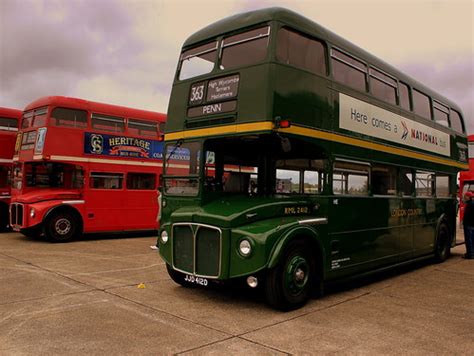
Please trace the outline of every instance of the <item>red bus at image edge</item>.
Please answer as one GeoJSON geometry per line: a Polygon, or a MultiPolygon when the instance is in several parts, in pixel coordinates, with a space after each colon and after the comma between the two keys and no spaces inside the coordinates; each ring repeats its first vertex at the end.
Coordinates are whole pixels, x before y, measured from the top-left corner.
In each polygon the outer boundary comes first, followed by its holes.
{"type": "Polygon", "coordinates": [[[459,215],[460,223],[462,223],[464,212],[465,202],[464,204],[463,198],[464,194],[468,191],[474,192],[474,135],[469,135],[468,137],[469,167],[469,171],[464,171],[460,172],[459,179],[459,198],[460,204],[459,215]]]}
{"type": "Polygon", "coordinates": [[[10,177],[13,160],[15,141],[18,129],[18,125],[22,115],[22,110],[0,107],[0,231],[5,231],[7,228],[9,219],[8,214],[11,194],[10,187],[10,177]]]}
{"type": "Polygon", "coordinates": [[[158,209],[157,192],[162,166],[161,126],[166,120],[166,114],[59,96],[42,97],[28,105],[25,109],[16,141],[12,179],[12,201],[10,207],[10,222],[13,228],[27,236],[35,237],[42,234],[54,241],[66,241],[86,233],[156,230],[158,209]]]}

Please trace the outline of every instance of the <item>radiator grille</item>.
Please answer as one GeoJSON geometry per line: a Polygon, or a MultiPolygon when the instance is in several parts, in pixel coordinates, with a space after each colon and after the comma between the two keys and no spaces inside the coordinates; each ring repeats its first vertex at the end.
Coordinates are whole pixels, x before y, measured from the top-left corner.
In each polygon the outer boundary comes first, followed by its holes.
{"type": "Polygon", "coordinates": [[[222,235],[221,230],[211,226],[196,224],[188,224],[181,223],[173,225],[173,234],[172,238],[173,246],[173,267],[180,271],[204,277],[218,277],[220,273],[221,261],[221,255],[222,235]]]}
{"type": "Polygon", "coordinates": [[[10,205],[10,225],[14,227],[21,227],[23,226],[24,208],[22,204],[16,203],[14,203],[10,205]]]}

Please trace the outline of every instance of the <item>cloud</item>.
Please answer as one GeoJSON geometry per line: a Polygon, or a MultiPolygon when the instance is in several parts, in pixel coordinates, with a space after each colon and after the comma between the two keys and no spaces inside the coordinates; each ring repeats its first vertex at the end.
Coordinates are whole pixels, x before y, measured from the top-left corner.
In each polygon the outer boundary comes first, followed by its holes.
{"type": "Polygon", "coordinates": [[[137,59],[143,45],[138,38],[133,38],[132,23],[126,9],[109,0],[91,3],[87,1],[27,1],[1,0],[0,12],[0,99],[8,98],[14,102],[22,102],[22,106],[38,97],[57,93],[70,94],[78,81],[97,76],[105,72],[112,74],[116,69],[138,64],[137,59]]]}
{"type": "Polygon", "coordinates": [[[474,112],[474,71],[473,67],[474,59],[474,55],[469,56],[463,56],[453,57],[449,60],[445,59],[441,60],[428,62],[419,60],[418,61],[402,63],[398,67],[403,71],[425,85],[458,104],[461,108],[463,112],[467,131],[470,135],[474,133],[474,122],[473,118],[474,112]]]}
{"type": "MultiPolygon", "coordinates": [[[[473,32],[473,3],[469,1],[442,1],[430,2],[411,0],[390,0],[349,2],[345,0],[320,1],[254,0],[187,1],[179,0],[0,0],[0,106],[21,107],[41,96],[57,94],[158,111],[166,112],[180,49],[184,41],[196,31],[227,16],[264,7],[281,6],[291,9],[315,21],[397,67],[456,102],[462,107],[467,121],[472,117],[472,86],[473,32]]],[[[474,130],[469,123],[470,133],[474,130]]]]}

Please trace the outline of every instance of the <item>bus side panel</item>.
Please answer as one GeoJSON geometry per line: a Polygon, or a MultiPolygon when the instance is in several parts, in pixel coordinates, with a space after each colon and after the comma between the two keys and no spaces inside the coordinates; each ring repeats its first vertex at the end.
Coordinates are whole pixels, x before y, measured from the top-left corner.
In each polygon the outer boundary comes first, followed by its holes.
{"type": "Polygon", "coordinates": [[[416,199],[415,202],[414,218],[415,222],[414,227],[414,252],[415,256],[420,256],[426,254],[433,253],[436,240],[437,228],[440,217],[444,216],[444,219],[451,231],[454,231],[455,227],[456,202],[454,198],[444,199],[429,199],[416,199]]]}
{"type": "Polygon", "coordinates": [[[158,225],[156,221],[158,212],[158,205],[157,198],[158,200],[157,190],[127,190],[124,195],[123,210],[125,215],[122,215],[124,227],[126,230],[141,229],[157,229],[158,225]]]}
{"type": "Polygon", "coordinates": [[[330,208],[329,231],[332,259],[330,269],[334,271],[348,268],[347,272],[360,272],[373,267],[397,262],[400,254],[400,230],[399,221],[391,219],[391,211],[398,208],[400,203],[398,198],[388,198],[382,197],[378,198],[358,197],[341,197],[334,197],[330,208]]]}
{"type": "Polygon", "coordinates": [[[127,213],[124,207],[124,197],[125,189],[123,180],[121,189],[97,189],[91,188],[90,177],[91,172],[99,172],[118,173],[116,167],[109,166],[102,164],[91,164],[88,171],[85,171],[87,188],[84,191],[84,196],[86,203],[86,215],[84,221],[84,232],[117,231],[122,231],[124,228],[124,217],[127,213]]]}

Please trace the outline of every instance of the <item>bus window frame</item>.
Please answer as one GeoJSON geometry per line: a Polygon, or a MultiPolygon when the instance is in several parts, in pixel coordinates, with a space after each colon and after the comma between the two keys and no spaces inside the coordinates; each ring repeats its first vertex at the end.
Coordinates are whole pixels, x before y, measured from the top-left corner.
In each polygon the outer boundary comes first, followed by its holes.
{"type": "MultiPolygon", "coordinates": [[[[371,163],[367,162],[336,157],[331,165],[332,167],[330,174],[331,176],[331,184],[330,184],[332,195],[336,197],[340,196],[353,197],[371,197],[370,191],[371,181],[371,163]],[[355,194],[345,193],[344,189],[341,193],[334,193],[334,176],[337,172],[342,170],[336,168],[336,163],[345,163],[354,164],[362,166],[367,167],[367,188],[364,194],[355,194]]],[[[354,174],[361,177],[366,175],[360,174],[354,174]]],[[[336,181],[343,181],[341,178],[336,181]]],[[[347,179],[347,185],[349,182],[347,179]]]]}
{"type": "Polygon", "coordinates": [[[326,78],[329,76],[331,71],[329,62],[330,52],[328,43],[324,40],[300,30],[296,27],[285,24],[281,24],[274,31],[274,48],[271,50],[273,59],[279,64],[289,66],[296,69],[305,71],[311,74],[319,76],[326,78]],[[281,30],[285,30],[291,32],[307,39],[313,41],[320,43],[323,48],[324,62],[324,72],[317,72],[301,66],[299,66],[293,63],[287,63],[282,61],[278,57],[278,49],[279,45],[278,38],[281,30]]]}
{"type": "Polygon", "coordinates": [[[329,49],[330,74],[331,80],[335,83],[337,83],[353,90],[360,91],[358,92],[368,93],[373,96],[369,91],[369,64],[365,61],[350,53],[344,50],[337,46],[331,45],[329,49]],[[335,78],[335,73],[333,64],[333,60],[343,64],[352,68],[364,74],[364,89],[362,90],[359,88],[349,84],[345,82],[340,81],[335,78]],[[340,52],[343,56],[347,56],[348,58],[360,63],[366,67],[364,69],[348,61],[341,57],[338,57],[335,52],[340,52]]]}
{"type": "Polygon", "coordinates": [[[220,49],[219,45],[221,39],[217,38],[212,41],[202,44],[192,46],[188,49],[182,49],[180,54],[178,68],[176,72],[176,80],[181,82],[189,80],[193,80],[202,76],[207,75],[215,71],[219,61],[219,53],[220,49]],[[212,69],[207,72],[192,76],[181,79],[180,77],[181,75],[184,61],[204,54],[214,52],[212,51],[216,51],[212,69]],[[213,43],[214,40],[216,46],[187,56],[184,56],[185,53],[193,50],[213,43]]]}

